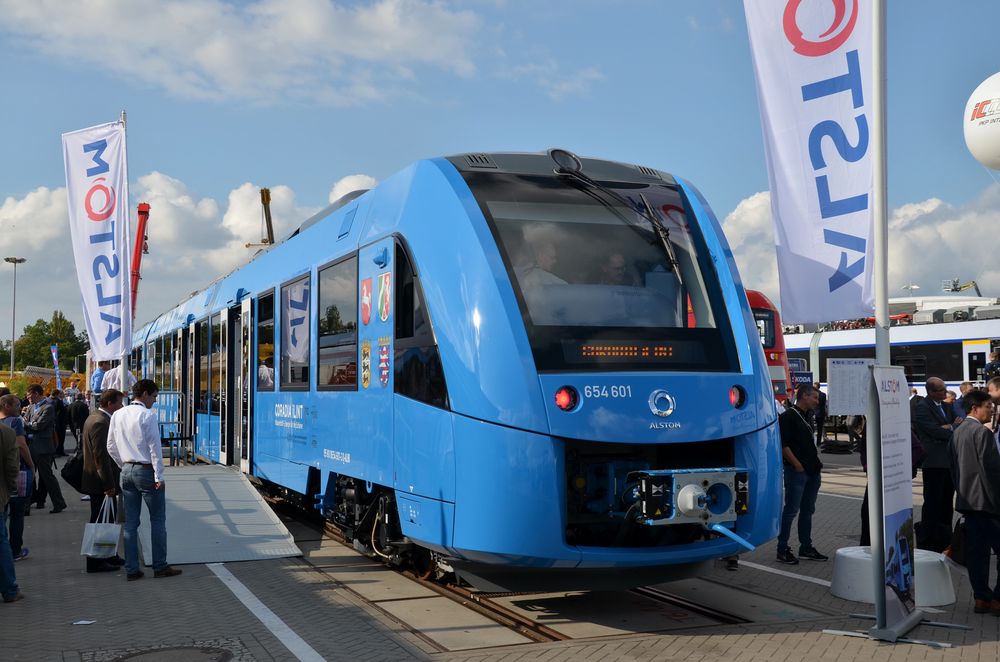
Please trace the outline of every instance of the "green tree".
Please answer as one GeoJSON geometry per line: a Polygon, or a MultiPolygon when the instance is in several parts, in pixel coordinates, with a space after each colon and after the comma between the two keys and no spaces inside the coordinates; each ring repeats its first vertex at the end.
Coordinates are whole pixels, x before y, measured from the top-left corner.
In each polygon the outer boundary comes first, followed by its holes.
{"type": "Polygon", "coordinates": [[[85,333],[77,334],[73,323],[68,320],[61,311],[55,310],[50,321],[39,319],[33,324],[26,326],[15,344],[15,360],[18,371],[29,365],[41,367],[52,367],[52,361],[50,348],[52,344],[58,344],[61,367],[71,367],[73,356],[87,352],[88,343],[85,333]]]}

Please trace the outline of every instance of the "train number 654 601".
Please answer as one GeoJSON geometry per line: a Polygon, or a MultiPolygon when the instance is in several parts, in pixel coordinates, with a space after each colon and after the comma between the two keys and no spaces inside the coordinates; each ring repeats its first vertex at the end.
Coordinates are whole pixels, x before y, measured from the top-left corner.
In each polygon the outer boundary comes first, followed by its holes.
{"type": "Polygon", "coordinates": [[[589,385],[584,387],[584,396],[588,398],[627,398],[632,396],[631,385],[589,385]]]}

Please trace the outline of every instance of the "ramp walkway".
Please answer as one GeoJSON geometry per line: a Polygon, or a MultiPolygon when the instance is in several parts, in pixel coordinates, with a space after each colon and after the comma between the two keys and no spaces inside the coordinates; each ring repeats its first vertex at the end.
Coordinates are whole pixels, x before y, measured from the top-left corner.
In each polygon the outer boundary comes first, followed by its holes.
{"type": "MultiPolygon", "coordinates": [[[[217,465],[190,465],[165,468],[164,478],[166,485],[166,514],[168,537],[168,563],[179,565],[188,564],[272,559],[302,556],[293,537],[245,476],[234,469],[217,465]]],[[[141,550],[146,563],[151,562],[151,547],[148,514],[144,508],[139,530],[141,550]]]]}

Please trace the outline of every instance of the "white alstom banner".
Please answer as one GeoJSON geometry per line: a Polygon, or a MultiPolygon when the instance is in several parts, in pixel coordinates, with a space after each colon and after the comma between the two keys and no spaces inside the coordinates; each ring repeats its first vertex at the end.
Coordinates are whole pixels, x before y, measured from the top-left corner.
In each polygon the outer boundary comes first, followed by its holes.
{"type": "Polygon", "coordinates": [[[872,203],[873,175],[870,144],[872,77],[872,19],[870,2],[854,0],[745,0],[744,4],[757,83],[775,231],[783,321],[794,323],[822,322],[871,316],[874,305],[872,286],[872,203]]]}
{"type": "Polygon", "coordinates": [[[130,227],[125,130],[121,123],[115,122],[63,134],[62,139],[66,175],[69,221],[84,315],[93,360],[109,360],[120,358],[131,349],[130,252],[130,227]]]}

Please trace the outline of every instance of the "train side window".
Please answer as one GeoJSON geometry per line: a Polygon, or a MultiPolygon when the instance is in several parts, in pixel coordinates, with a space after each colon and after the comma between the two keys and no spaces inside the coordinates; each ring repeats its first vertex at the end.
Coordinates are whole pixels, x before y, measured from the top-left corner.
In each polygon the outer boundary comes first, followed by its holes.
{"type": "Polygon", "coordinates": [[[394,372],[394,389],[396,393],[436,407],[449,408],[448,394],[442,365],[418,277],[403,245],[396,244],[396,294],[394,372]]]}
{"type": "Polygon", "coordinates": [[[257,313],[258,317],[257,332],[257,358],[258,362],[257,375],[257,391],[274,391],[274,296],[273,291],[259,297],[257,313]]]}
{"type": "Polygon", "coordinates": [[[209,379],[209,324],[207,319],[196,324],[196,348],[197,386],[195,398],[197,413],[210,414],[209,405],[210,400],[209,379]]]}
{"type": "Polygon", "coordinates": [[[281,380],[280,385],[282,390],[307,390],[309,386],[310,350],[310,279],[308,275],[281,287],[281,380]]]}
{"type": "Polygon", "coordinates": [[[222,379],[223,359],[225,352],[222,336],[222,314],[216,314],[211,319],[211,341],[212,351],[210,359],[210,365],[211,377],[210,381],[211,399],[211,414],[220,416],[224,406],[224,391],[222,379]]]}
{"type": "Polygon", "coordinates": [[[163,339],[162,365],[163,373],[163,390],[176,390],[174,385],[173,374],[174,338],[172,333],[167,335],[163,339]]]}
{"type": "Polygon", "coordinates": [[[318,342],[319,352],[317,388],[321,390],[357,390],[357,378],[358,262],[356,256],[352,256],[318,271],[318,342]]]}

